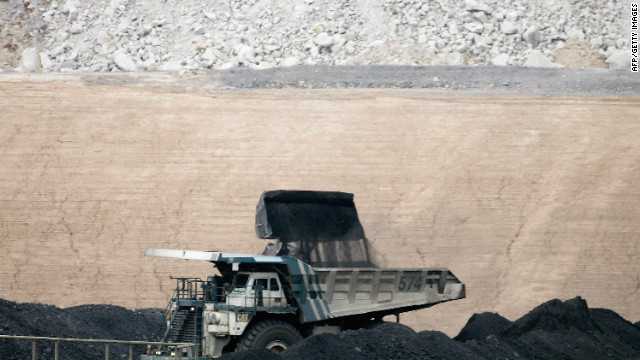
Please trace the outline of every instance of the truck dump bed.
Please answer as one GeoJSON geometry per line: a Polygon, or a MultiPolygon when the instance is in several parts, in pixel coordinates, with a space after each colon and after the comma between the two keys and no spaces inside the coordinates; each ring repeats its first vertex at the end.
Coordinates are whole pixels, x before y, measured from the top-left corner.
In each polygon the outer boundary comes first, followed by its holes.
{"type": "Polygon", "coordinates": [[[317,276],[322,296],[326,301],[332,317],[379,313],[381,315],[396,314],[412,310],[429,307],[438,303],[458,299],[465,297],[465,287],[448,269],[345,269],[315,268],[315,272],[317,276]]]}

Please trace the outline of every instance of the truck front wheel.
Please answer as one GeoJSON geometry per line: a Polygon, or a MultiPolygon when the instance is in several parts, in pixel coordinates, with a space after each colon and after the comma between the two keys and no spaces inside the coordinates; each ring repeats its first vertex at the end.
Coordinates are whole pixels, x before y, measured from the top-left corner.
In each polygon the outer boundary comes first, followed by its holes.
{"type": "Polygon", "coordinates": [[[282,352],[292,345],[302,340],[303,338],[298,330],[293,326],[287,322],[276,320],[265,320],[257,323],[250,327],[240,339],[237,346],[237,351],[265,348],[277,354],[282,352]]]}

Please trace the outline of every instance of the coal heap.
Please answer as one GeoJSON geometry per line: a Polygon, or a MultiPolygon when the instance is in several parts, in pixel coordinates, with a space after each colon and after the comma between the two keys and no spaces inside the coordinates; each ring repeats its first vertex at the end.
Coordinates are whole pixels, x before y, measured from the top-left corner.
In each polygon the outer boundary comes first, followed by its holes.
{"type": "Polygon", "coordinates": [[[313,191],[297,191],[277,190],[263,192],[256,209],[256,234],[262,239],[278,239],[277,243],[269,245],[263,254],[294,257],[315,267],[375,267],[370,246],[358,217],[352,194],[339,192],[313,191]]]}
{"type": "MultiPolygon", "coordinates": [[[[156,327],[163,318],[163,311],[159,309],[145,309],[133,311],[117,306],[109,305],[85,305],[63,309],[48,305],[29,303],[17,303],[0,299],[0,334],[9,335],[94,339],[135,340],[149,341],[156,327]]],[[[103,344],[60,343],[59,348],[60,359],[78,359],[97,360],[105,358],[103,344]]],[[[6,360],[31,359],[31,341],[0,339],[0,359],[6,360]]],[[[37,341],[38,359],[54,359],[54,343],[47,341],[37,341]]],[[[123,345],[111,345],[111,358],[121,358],[117,355],[128,355],[128,347],[123,345]]],[[[143,354],[146,350],[146,346],[137,346],[133,348],[135,354],[143,354]]]]}
{"type": "Polygon", "coordinates": [[[502,359],[565,359],[588,360],[613,359],[640,359],[640,329],[610,310],[602,309],[589,309],[585,300],[579,297],[564,302],[556,299],[540,305],[513,323],[498,314],[490,313],[474,314],[467,324],[454,339],[435,331],[424,331],[417,333],[406,327],[396,324],[386,324],[371,330],[346,331],[335,335],[327,334],[311,337],[283,352],[280,357],[286,359],[341,359],[350,360],[373,359],[426,359],[453,360],[502,359]]]}
{"type": "Polygon", "coordinates": [[[512,322],[496,313],[485,312],[480,314],[474,314],[468,321],[466,325],[454,339],[455,341],[483,340],[490,336],[501,332],[508,327],[512,325],[512,322]]]}
{"type": "MultiPolygon", "coordinates": [[[[372,329],[349,330],[336,334],[322,334],[308,338],[290,348],[278,356],[260,349],[223,355],[223,360],[247,360],[251,359],[316,360],[324,359],[341,360],[407,359],[444,360],[532,359],[551,360],[561,359],[590,360],[611,359],[640,360],[640,328],[607,309],[590,309],[584,299],[578,297],[565,301],[554,299],[540,305],[519,319],[512,322],[495,313],[474,314],[457,336],[452,339],[438,331],[416,332],[405,326],[393,323],[384,323],[372,329]]],[[[0,334],[130,340],[149,340],[156,326],[164,317],[160,309],[148,309],[132,311],[117,306],[105,305],[87,305],[63,309],[43,304],[19,304],[0,299],[0,334]]],[[[104,359],[104,345],[60,344],[60,359],[104,359]]],[[[0,359],[25,359],[31,357],[31,341],[0,340],[0,359]]],[[[53,342],[38,342],[38,359],[53,359],[53,342]]],[[[111,359],[126,358],[128,351],[125,347],[111,347],[111,359]]],[[[145,347],[136,347],[135,354],[144,353],[145,347]]]]}
{"type": "Polygon", "coordinates": [[[485,359],[503,358],[508,359],[583,359],[587,360],[606,359],[640,359],[640,331],[613,311],[598,309],[589,309],[584,299],[577,297],[566,301],[554,299],[540,305],[507,327],[502,320],[494,331],[489,331],[496,318],[487,318],[488,324],[469,322],[456,338],[464,334],[469,340],[463,343],[485,359]]]}

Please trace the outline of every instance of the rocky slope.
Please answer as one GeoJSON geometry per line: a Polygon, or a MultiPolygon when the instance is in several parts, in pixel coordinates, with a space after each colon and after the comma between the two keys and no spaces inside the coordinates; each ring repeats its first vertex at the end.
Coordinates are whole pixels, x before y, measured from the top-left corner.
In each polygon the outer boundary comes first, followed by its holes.
{"type": "Polygon", "coordinates": [[[291,66],[300,64],[349,65],[385,64],[400,65],[505,65],[559,67],[603,67],[626,68],[628,40],[626,8],[622,1],[601,2],[593,0],[549,0],[501,2],[493,0],[439,1],[409,0],[342,1],[334,0],[307,0],[294,2],[271,0],[216,0],[204,2],[192,0],[86,0],[40,0],[37,4],[22,0],[4,0],[0,5],[0,19],[6,24],[2,41],[6,54],[0,68],[9,69],[18,65],[16,59],[22,54],[21,71],[113,71],[226,69],[236,67],[265,68],[291,66]],[[27,36],[12,36],[20,30],[27,36]]]}

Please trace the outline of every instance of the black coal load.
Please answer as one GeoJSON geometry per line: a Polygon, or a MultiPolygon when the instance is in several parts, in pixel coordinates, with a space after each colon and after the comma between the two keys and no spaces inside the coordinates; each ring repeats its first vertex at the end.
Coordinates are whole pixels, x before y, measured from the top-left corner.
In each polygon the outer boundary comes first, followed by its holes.
{"type": "Polygon", "coordinates": [[[353,194],[338,192],[281,190],[263,192],[257,206],[255,226],[257,237],[265,239],[277,239],[276,243],[269,244],[263,254],[294,257],[315,267],[375,267],[373,251],[366,237],[353,200],[353,194]]]}
{"type": "MultiPolygon", "coordinates": [[[[133,311],[117,306],[109,305],[85,305],[63,309],[48,305],[29,303],[17,303],[0,299],[0,335],[15,335],[68,338],[149,341],[155,329],[164,316],[161,309],[145,309],[133,311]]],[[[59,359],[105,359],[105,344],[91,344],[61,342],[59,346],[59,359]]],[[[31,359],[31,342],[27,340],[14,340],[0,339],[0,359],[31,359]]],[[[37,359],[54,359],[54,343],[50,341],[37,341],[37,359]]],[[[120,345],[110,345],[111,358],[121,358],[128,355],[128,346],[120,345]]],[[[134,354],[143,354],[146,350],[146,345],[134,346],[134,354]]]]}

